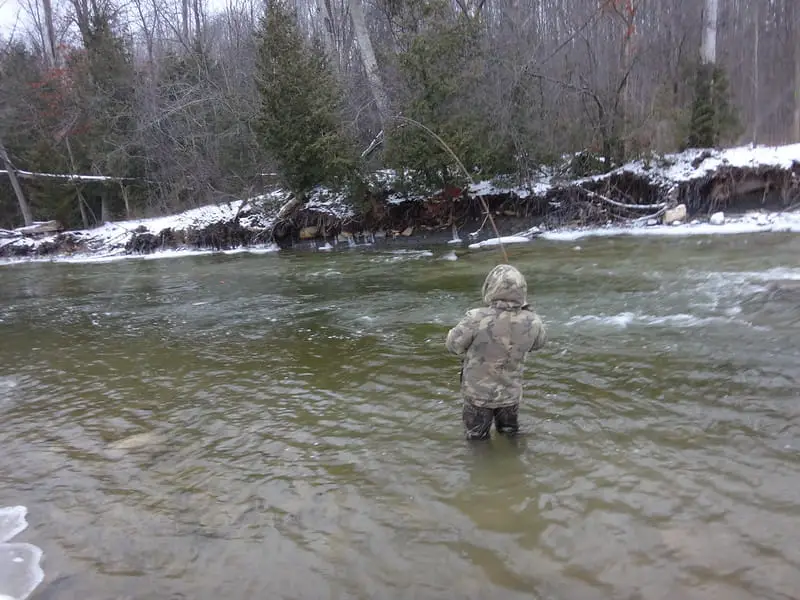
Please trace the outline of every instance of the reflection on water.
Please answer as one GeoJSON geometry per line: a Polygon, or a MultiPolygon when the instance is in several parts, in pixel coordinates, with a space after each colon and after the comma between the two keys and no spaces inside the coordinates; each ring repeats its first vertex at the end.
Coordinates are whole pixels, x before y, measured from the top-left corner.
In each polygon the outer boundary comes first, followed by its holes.
{"type": "Polygon", "coordinates": [[[529,360],[521,437],[468,445],[461,437],[457,360],[443,352],[443,335],[480,297],[480,284],[499,254],[479,251],[450,261],[451,246],[425,252],[340,251],[318,255],[286,253],[79,265],[17,265],[0,269],[0,448],[0,506],[26,505],[30,527],[17,538],[43,548],[46,578],[32,599],[284,598],[733,599],[795,598],[800,587],[800,552],[793,533],[800,511],[799,316],[800,290],[796,235],[674,240],[599,239],[582,241],[581,248],[543,241],[507,249],[528,277],[533,303],[549,325],[550,344],[529,360]]]}

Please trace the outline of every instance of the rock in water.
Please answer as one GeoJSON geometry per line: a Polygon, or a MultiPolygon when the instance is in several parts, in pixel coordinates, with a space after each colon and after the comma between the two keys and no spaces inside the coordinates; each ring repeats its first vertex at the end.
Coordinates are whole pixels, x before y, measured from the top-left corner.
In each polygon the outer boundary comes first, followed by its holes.
{"type": "Polygon", "coordinates": [[[725,217],[723,212],[719,212],[712,214],[708,222],[713,225],[723,225],[725,222],[725,217]]]}
{"type": "Polygon", "coordinates": [[[451,252],[445,254],[441,256],[441,260],[452,261],[456,261],[458,260],[458,256],[456,255],[455,251],[451,251],[451,252]]]}
{"type": "Polygon", "coordinates": [[[314,226],[308,226],[301,229],[299,233],[299,240],[307,240],[315,238],[319,232],[319,228],[314,226]]]}
{"type": "Polygon", "coordinates": [[[110,444],[109,448],[117,450],[125,450],[136,449],[153,445],[164,441],[164,437],[157,433],[153,432],[144,432],[146,433],[135,434],[121,439],[110,444]]]}
{"type": "Polygon", "coordinates": [[[646,221],[646,225],[649,227],[655,226],[659,223],[658,222],[655,218],[651,218],[646,221]]]}
{"type": "Polygon", "coordinates": [[[109,444],[105,452],[106,457],[115,460],[119,459],[131,452],[144,451],[150,453],[158,453],[164,450],[168,440],[167,436],[159,432],[151,431],[132,435],[113,442],[109,444]]]}
{"type": "Polygon", "coordinates": [[[666,211],[663,216],[663,222],[666,224],[671,224],[676,221],[685,221],[687,214],[687,209],[685,204],[679,204],[673,208],[666,211]]]}

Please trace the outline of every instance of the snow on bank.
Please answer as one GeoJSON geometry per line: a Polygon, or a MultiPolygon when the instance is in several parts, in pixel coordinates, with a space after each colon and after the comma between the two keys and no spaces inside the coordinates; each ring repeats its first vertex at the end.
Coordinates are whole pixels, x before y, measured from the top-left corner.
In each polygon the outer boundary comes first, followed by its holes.
{"type": "MultiPolygon", "coordinates": [[[[286,190],[278,190],[251,199],[201,207],[170,216],[108,223],[95,229],[67,232],[81,253],[68,256],[61,252],[50,257],[37,255],[46,248],[52,250],[58,238],[56,234],[34,237],[0,238],[0,252],[23,257],[2,261],[55,260],[88,262],[125,258],[152,258],[213,252],[200,247],[192,250],[185,246],[145,255],[128,253],[127,246],[137,233],[158,236],[167,229],[177,233],[196,232],[215,225],[232,224],[254,233],[241,239],[264,240],[258,233],[268,232],[275,224],[279,209],[291,196],[286,190]]],[[[540,175],[521,185],[515,185],[512,177],[500,177],[469,186],[467,193],[473,196],[508,195],[532,199],[550,198],[556,204],[560,189],[625,173],[633,173],[666,190],[684,182],[707,177],[722,167],[791,169],[800,165],[800,143],[778,147],[744,146],[719,150],[691,150],[648,160],[633,161],[608,173],[575,180],[566,180],[557,174],[565,169],[542,169],[540,175]]],[[[502,244],[522,243],[537,237],[554,240],[572,240],[589,236],[641,235],[680,235],[759,232],[764,231],[798,231],[798,214],[785,213],[776,215],[755,217],[746,215],[720,224],[699,222],[677,226],[611,226],[587,229],[545,231],[532,230],[502,239],[502,244]]],[[[304,209],[346,222],[358,215],[345,194],[318,187],[310,193],[304,209]]],[[[423,196],[399,192],[396,187],[411,174],[384,170],[374,173],[373,182],[389,194],[388,203],[424,200],[423,196]]],[[[226,252],[272,252],[277,248],[267,246],[240,248],[226,252]]],[[[498,244],[497,239],[471,243],[470,248],[483,248],[498,244]]],[[[377,237],[379,233],[364,231],[365,235],[377,237]]],[[[454,238],[450,244],[462,243],[454,238]]]]}
{"type": "MultiPolygon", "coordinates": [[[[236,200],[226,203],[204,206],[168,216],[110,222],[93,229],[64,232],[35,237],[25,237],[0,239],[0,249],[19,257],[3,259],[3,263],[28,262],[103,262],[122,259],[150,259],[218,253],[230,254],[239,253],[264,253],[277,251],[275,244],[262,244],[220,251],[182,246],[176,248],[156,251],[148,254],[128,253],[126,247],[136,234],[150,234],[156,236],[167,230],[178,232],[200,231],[212,225],[237,222],[243,229],[258,232],[270,229],[274,223],[274,216],[279,208],[290,196],[286,191],[280,190],[245,200],[236,200]],[[50,244],[55,244],[59,235],[68,234],[74,242],[85,249],[71,254],[60,253],[37,256],[37,249],[50,244]],[[19,256],[25,248],[28,255],[19,256]]],[[[349,214],[340,205],[340,198],[331,199],[318,195],[312,197],[313,209],[321,212],[326,209],[333,214],[340,209],[343,215],[349,214]]]]}
{"type": "MultiPolygon", "coordinates": [[[[632,161],[605,173],[576,179],[569,179],[563,175],[570,172],[570,164],[576,156],[570,155],[562,157],[563,164],[558,167],[541,167],[539,174],[521,183],[516,183],[514,176],[506,175],[468,185],[466,192],[473,197],[510,195],[521,199],[544,198],[565,186],[596,182],[620,176],[627,173],[650,180],[654,185],[668,189],[675,185],[703,179],[722,167],[758,169],[762,168],[791,169],[795,164],[800,165],[800,143],[781,146],[760,146],[748,145],[717,150],[695,149],[632,161]]],[[[387,201],[391,204],[425,200],[425,194],[399,191],[414,173],[407,171],[400,173],[386,169],[376,173],[373,178],[374,183],[391,192],[387,201]]],[[[430,195],[440,194],[443,190],[431,190],[430,195]]]]}
{"type": "Polygon", "coordinates": [[[649,175],[653,173],[660,179],[672,183],[684,182],[703,178],[722,167],[743,168],[762,168],[791,169],[795,163],[800,164],[800,143],[781,146],[758,146],[750,145],[729,148],[717,151],[703,150],[689,150],[679,153],[665,155],[662,159],[651,161],[635,161],[623,166],[620,170],[649,175]]]}
{"type": "Polygon", "coordinates": [[[571,241],[588,237],[645,236],[665,236],[716,235],[756,233],[776,233],[787,232],[800,233],[800,213],[748,213],[744,215],[726,218],[722,224],[716,225],[709,222],[694,221],[688,224],[674,225],[658,225],[654,226],[638,225],[624,226],[612,225],[596,228],[551,230],[539,234],[544,239],[558,241],[571,241]]]}
{"type": "MultiPolygon", "coordinates": [[[[93,229],[73,231],[69,232],[75,240],[84,244],[91,255],[97,258],[117,256],[125,253],[125,246],[136,233],[150,233],[156,236],[164,230],[183,231],[191,229],[199,229],[215,223],[230,221],[244,208],[245,202],[240,200],[225,204],[205,206],[169,216],[140,219],[116,222],[108,222],[101,226],[93,229]]],[[[32,253],[42,245],[54,242],[58,234],[53,234],[35,238],[27,237],[20,238],[2,245],[16,248],[27,247],[32,253]]]]}
{"type": "Polygon", "coordinates": [[[493,248],[501,243],[505,245],[527,243],[539,238],[552,241],[573,241],[584,238],[593,237],[644,236],[663,236],[682,237],[696,235],[723,235],[755,233],[800,233],[800,212],[768,213],[750,212],[739,216],[725,217],[721,212],[714,215],[719,218],[703,222],[696,220],[687,224],[647,226],[641,223],[624,226],[610,224],[604,227],[584,228],[571,228],[548,230],[541,230],[537,227],[509,236],[491,238],[468,245],[468,249],[493,248]]]}

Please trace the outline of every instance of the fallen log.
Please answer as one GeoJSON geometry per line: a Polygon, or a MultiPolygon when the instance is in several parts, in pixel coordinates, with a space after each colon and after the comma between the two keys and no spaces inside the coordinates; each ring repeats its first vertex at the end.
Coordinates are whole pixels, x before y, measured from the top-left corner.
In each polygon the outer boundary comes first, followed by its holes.
{"type": "Polygon", "coordinates": [[[619,202],[595,192],[588,190],[582,186],[578,186],[588,197],[600,200],[616,207],[633,210],[659,210],[666,207],[666,203],[646,204],[630,204],[619,202]]]}
{"type": "Polygon", "coordinates": [[[13,231],[21,235],[32,235],[52,233],[58,232],[63,230],[62,224],[54,220],[47,221],[33,222],[31,225],[14,229],[13,231]]]}

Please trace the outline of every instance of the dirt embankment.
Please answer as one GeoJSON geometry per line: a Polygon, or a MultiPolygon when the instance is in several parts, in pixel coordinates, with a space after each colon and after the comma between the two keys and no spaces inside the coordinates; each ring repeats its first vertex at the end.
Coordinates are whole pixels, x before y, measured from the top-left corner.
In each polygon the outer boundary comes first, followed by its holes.
{"type": "Polygon", "coordinates": [[[569,181],[552,177],[521,186],[496,186],[486,182],[466,188],[412,198],[400,198],[390,185],[353,204],[341,198],[300,203],[276,191],[269,202],[247,201],[236,211],[213,221],[185,226],[140,226],[127,230],[121,225],[119,239],[99,238],[91,232],[64,232],[38,239],[33,235],[0,239],[0,256],[36,256],[100,252],[115,248],[126,253],[149,253],[160,250],[183,248],[221,250],[273,243],[283,248],[306,244],[343,243],[384,240],[388,243],[412,243],[416,240],[449,240],[455,232],[461,239],[484,239],[495,236],[486,222],[485,205],[490,209],[501,236],[537,227],[544,230],[623,224],[640,225],[708,218],[713,212],[743,213],[750,210],[785,211],[800,206],[800,157],[760,162],[754,148],[752,158],[742,159],[741,149],[734,149],[739,153],[730,161],[723,152],[702,151],[629,164],[604,174],[569,181]]]}

